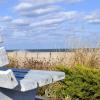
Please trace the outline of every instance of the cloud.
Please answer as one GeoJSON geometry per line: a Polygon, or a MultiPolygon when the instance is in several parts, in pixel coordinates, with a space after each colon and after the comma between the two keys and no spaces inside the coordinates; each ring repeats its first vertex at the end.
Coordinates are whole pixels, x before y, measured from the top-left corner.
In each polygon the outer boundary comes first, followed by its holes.
{"type": "Polygon", "coordinates": [[[23,2],[14,7],[16,9],[14,10],[21,11],[25,11],[31,9],[33,6],[31,3],[23,2]]]}
{"type": "Polygon", "coordinates": [[[39,8],[34,10],[33,13],[39,14],[48,12],[53,11],[58,9],[58,7],[56,6],[47,6],[49,7],[39,8]]]}
{"type": "Polygon", "coordinates": [[[39,22],[37,22],[30,25],[34,27],[35,26],[37,26],[48,25],[53,24],[64,21],[65,20],[60,18],[58,19],[50,19],[39,22]]]}
{"type": "Polygon", "coordinates": [[[31,16],[31,15],[35,16],[35,14],[39,14],[46,13],[52,11],[59,10],[63,8],[61,7],[59,7],[55,4],[59,2],[67,3],[67,4],[79,2],[84,1],[82,0],[22,0],[22,2],[21,2],[14,7],[15,11],[17,11],[22,15],[31,16]]]}
{"type": "Polygon", "coordinates": [[[92,12],[92,13],[85,16],[84,18],[86,21],[87,22],[93,24],[100,24],[100,11],[94,11],[96,12],[92,12]]]}
{"type": "Polygon", "coordinates": [[[8,16],[3,16],[1,17],[0,18],[0,22],[8,22],[12,20],[12,17],[8,16]]]}
{"type": "Polygon", "coordinates": [[[36,3],[37,1],[34,2],[34,3],[29,3],[29,2],[22,2],[17,5],[14,8],[16,11],[29,11],[29,10],[36,10],[36,12],[38,13],[38,12],[41,12],[42,11],[43,12],[43,10],[46,10],[46,9],[54,9],[54,6],[48,7],[48,4],[47,7],[45,7],[46,5],[45,2],[43,2],[44,5],[43,6],[40,5],[40,6],[36,5],[36,3]],[[36,9],[37,7],[38,9],[36,9]],[[42,8],[41,7],[42,7],[42,8]],[[43,8],[44,7],[44,8],[43,8]],[[47,7],[48,7],[48,8],[47,7]]]}
{"type": "Polygon", "coordinates": [[[60,7],[58,6],[41,6],[43,7],[39,6],[41,7],[32,8],[29,10],[23,10],[25,11],[20,10],[19,14],[26,17],[36,17],[34,16],[39,17],[37,16],[41,15],[54,12],[57,11],[61,10],[60,9],[60,7]]]}
{"type": "MultiPolygon", "coordinates": [[[[18,46],[22,41],[26,43],[26,41],[28,42],[29,40],[32,45],[30,46],[33,46],[33,42],[37,43],[43,43],[52,42],[51,45],[55,46],[55,43],[59,45],[60,46],[65,45],[63,41],[67,40],[71,38],[72,40],[71,42],[75,41],[75,39],[80,39],[83,43],[84,39],[82,38],[86,38],[88,43],[88,38],[84,36],[86,35],[87,36],[88,34],[88,32],[79,31],[79,30],[81,26],[84,22],[92,23],[100,23],[100,16],[99,12],[94,12],[88,13],[87,11],[82,13],[80,8],[80,10],[75,6],[74,8],[72,4],[78,3],[83,1],[85,0],[20,0],[20,1],[18,0],[18,4],[16,5],[14,4],[15,7],[13,7],[15,12],[9,11],[9,15],[12,14],[12,17],[8,16],[1,16],[0,19],[0,32],[3,32],[1,33],[6,34],[5,36],[9,38],[15,38],[10,40],[12,44],[12,40],[17,43],[16,39],[17,40],[19,39],[21,42],[18,41],[19,42],[18,46]],[[74,10],[69,10],[67,9],[76,9],[74,10]],[[70,28],[72,28],[71,30],[67,30],[70,28]],[[78,21],[82,21],[81,23],[78,21]],[[82,34],[81,36],[79,35],[82,34]],[[69,6],[70,5],[72,6],[69,6]],[[76,11],[77,10],[79,11],[76,11]],[[14,14],[16,15],[13,15],[14,14]],[[82,15],[83,14],[85,15],[82,15]],[[59,42],[60,41],[62,42],[59,42]]],[[[87,30],[92,29],[90,27],[87,23],[85,24],[87,29],[87,30]]],[[[96,31],[93,28],[91,31],[93,30],[96,31]]],[[[92,37],[90,36],[87,37],[92,37]]],[[[92,34],[92,32],[90,33],[92,34]]],[[[75,43],[77,43],[76,41],[75,43]]]]}
{"type": "Polygon", "coordinates": [[[67,24],[70,22],[75,22],[73,21],[79,20],[80,16],[80,12],[76,11],[69,11],[65,10],[65,8],[61,5],[55,3],[60,2],[65,2],[69,4],[70,3],[80,2],[82,0],[32,0],[32,2],[28,2],[30,1],[28,0],[29,1],[21,2],[17,5],[14,7],[15,11],[15,15],[17,13],[18,16],[10,20],[10,17],[5,16],[7,17],[3,18],[6,20],[5,21],[9,20],[9,25],[6,25],[5,29],[4,30],[5,34],[6,33],[10,35],[8,37],[12,38],[21,39],[28,39],[26,40],[32,39],[32,40],[36,39],[42,40],[46,38],[48,40],[55,40],[59,38],[61,38],[63,40],[68,33],[66,27],[67,29],[67,24]]]}
{"type": "Polygon", "coordinates": [[[14,19],[13,21],[12,19],[12,24],[19,26],[26,26],[30,24],[30,21],[29,21],[25,19],[14,19]]]}
{"type": "MultiPolygon", "coordinates": [[[[72,20],[76,19],[79,13],[76,11],[62,11],[55,13],[55,11],[52,17],[52,14],[45,14],[42,18],[41,16],[38,18],[34,17],[36,18],[32,17],[33,18],[27,17],[29,18],[20,17],[16,19],[13,18],[12,20],[7,23],[9,24],[4,24],[4,26],[2,26],[4,30],[3,31],[4,34],[8,33],[7,34],[6,36],[8,37],[17,38],[21,37],[19,38],[25,39],[27,38],[28,40],[31,36],[33,38],[34,36],[34,39],[36,35],[37,36],[42,33],[43,33],[42,35],[46,33],[47,34],[51,34],[51,37],[52,35],[54,38],[54,34],[53,36],[52,34],[58,33],[57,34],[61,32],[61,33],[64,32],[63,34],[66,33],[66,29],[64,27],[66,27],[66,24],[65,23],[68,23],[68,21],[72,21],[72,20]],[[64,26],[62,25],[64,24],[64,26]]],[[[8,18],[6,17],[3,19],[7,19],[5,20],[6,22],[8,18]]]]}
{"type": "Polygon", "coordinates": [[[14,31],[11,37],[12,38],[24,38],[22,37],[27,38],[27,31],[23,31],[15,30],[14,31]]]}
{"type": "MultiPolygon", "coordinates": [[[[69,3],[80,2],[84,0],[23,0],[23,2],[21,2],[17,5],[15,6],[15,10],[18,11],[19,15],[21,15],[21,17],[28,17],[26,18],[31,19],[32,24],[30,26],[34,27],[38,27],[43,25],[43,26],[47,25],[51,25],[52,23],[52,25],[62,23],[65,21],[65,22],[70,21],[74,21],[79,18],[80,15],[79,14],[77,11],[65,11],[65,10],[61,5],[60,7],[57,3],[57,5],[54,3],[61,2],[65,2],[69,3]]],[[[16,23],[16,21],[13,23],[17,24],[15,23],[19,24],[17,23],[21,24],[25,24],[21,21],[17,21],[16,23]]]]}
{"type": "Polygon", "coordinates": [[[71,3],[75,3],[83,1],[84,0],[20,0],[26,2],[35,3],[36,5],[45,4],[55,3],[60,2],[71,3]]]}
{"type": "Polygon", "coordinates": [[[66,21],[72,21],[76,20],[76,19],[78,16],[78,12],[74,11],[70,11],[66,12],[61,12],[53,14],[53,17],[52,14],[48,16],[46,16],[43,18],[31,24],[31,26],[36,27],[42,26],[45,25],[43,26],[49,25],[53,25],[64,22],[64,21],[68,22],[66,21]]]}

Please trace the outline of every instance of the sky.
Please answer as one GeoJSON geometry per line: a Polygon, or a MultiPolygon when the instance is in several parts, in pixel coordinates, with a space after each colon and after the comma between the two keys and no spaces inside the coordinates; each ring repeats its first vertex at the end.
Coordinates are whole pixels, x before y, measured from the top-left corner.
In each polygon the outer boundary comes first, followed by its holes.
{"type": "Polygon", "coordinates": [[[96,47],[100,47],[100,0],[0,0],[0,33],[3,37],[4,41],[4,44],[7,49],[47,49],[66,48],[75,48],[90,47],[92,48],[96,47]]]}

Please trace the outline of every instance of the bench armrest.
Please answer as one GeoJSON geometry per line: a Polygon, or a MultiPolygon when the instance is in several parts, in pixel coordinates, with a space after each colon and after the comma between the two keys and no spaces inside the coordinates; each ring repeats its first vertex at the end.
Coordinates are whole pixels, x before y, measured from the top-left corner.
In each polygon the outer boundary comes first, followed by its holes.
{"type": "Polygon", "coordinates": [[[2,71],[0,71],[0,87],[5,88],[11,89],[15,88],[18,84],[18,81],[16,79],[14,74],[12,70],[8,69],[10,70],[2,71]]]}

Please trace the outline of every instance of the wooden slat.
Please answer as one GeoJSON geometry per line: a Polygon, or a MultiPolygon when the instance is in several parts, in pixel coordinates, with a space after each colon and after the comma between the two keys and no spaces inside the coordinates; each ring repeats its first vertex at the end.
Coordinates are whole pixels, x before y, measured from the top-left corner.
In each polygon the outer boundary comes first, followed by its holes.
{"type": "Polygon", "coordinates": [[[30,70],[28,73],[29,74],[26,74],[24,78],[21,80],[20,79],[21,88],[22,86],[21,91],[26,91],[32,89],[32,88],[35,89],[35,88],[44,86],[48,84],[52,83],[52,77],[50,75],[46,75],[42,73],[34,73],[33,71],[32,75],[30,70]],[[37,87],[33,87],[32,84],[36,84],[37,86],[37,87]],[[25,83],[26,85],[29,80],[30,84],[26,86],[25,83]],[[24,81],[24,82],[23,83],[23,81],[24,81]],[[30,86],[31,86],[31,87],[30,88],[30,86]]]}
{"type": "Polygon", "coordinates": [[[20,91],[24,92],[27,91],[32,90],[38,88],[38,86],[37,81],[35,81],[31,79],[27,79],[23,78],[24,79],[20,80],[20,83],[21,89],[17,90],[20,91]]]}
{"type": "MultiPolygon", "coordinates": [[[[44,86],[48,84],[53,83],[60,80],[63,80],[65,76],[65,73],[62,72],[52,71],[36,70],[32,70],[20,69],[14,69],[16,68],[12,69],[13,72],[15,76],[17,81],[19,81],[19,86],[22,87],[17,89],[17,90],[25,92],[23,91],[26,91],[31,90],[36,88],[44,86]]],[[[0,70],[7,70],[7,68],[0,68],[0,70]]]]}
{"type": "Polygon", "coordinates": [[[26,91],[40,87],[44,86],[48,84],[53,83],[60,80],[63,80],[65,76],[65,73],[61,72],[51,71],[35,70],[29,70],[31,71],[27,71],[29,72],[25,74],[21,73],[19,73],[19,76],[22,76],[22,78],[24,74],[24,78],[21,79],[20,82],[21,87],[21,91],[26,91]]]}
{"type": "MultiPolygon", "coordinates": [[[[23,79],[26,74],[28,73],[29,69],[23,69],[13,68],[10,70],[12,70],[17,80],[19,80],[23,79]]],[[[9,69],[10,68],[4,67],[0,67],[1,72],[2,71],[5,71],[9,69]]]]}
{"type": "Polygon", "coordinates": [[[6,52],[5,48],[4,47],[0,47],[0,67],[2,67],[8,64],[9,64],[8,58],[6,52]]]}
{"type": "MultiPolygon", "coordinates": [[[[63,72],[56,71],[52,71],[38,70],[31,70],[27,73],[29,74],[26,74],[25,78],[30,77],[31,77],[31,78],[35,76],[35,75],[41,78],[44,77],[42,78],[46,78],[48,75],[50,79],[51,77],[52,79],[52,83],[57,81],[62,80],[65,78],[65,73],[63,72]]],[[[41,87],[41,84],[40,85],[41,87]]]]}
{"type": "Polygon", "coordinates": [[[0,87],[10,89],[14,89],[18,84],[18,83],[12,71],[13,70],[8,69],[10,70],[2,71],[0,71],[0,87]]]}
{"type": "Polygon", "coordinates": [[[52,78],[54,83],[55,82],[61,80],[63,80],[65,77],[65,73],[64,72],[56,71],[45,71],[41,70],[43,71],[39,70],[34,70],[30,73],[32,74],[33,72],[38,73],[40,73],[44,75],[45,74],[46,75],[50,75],[52,78]]]}

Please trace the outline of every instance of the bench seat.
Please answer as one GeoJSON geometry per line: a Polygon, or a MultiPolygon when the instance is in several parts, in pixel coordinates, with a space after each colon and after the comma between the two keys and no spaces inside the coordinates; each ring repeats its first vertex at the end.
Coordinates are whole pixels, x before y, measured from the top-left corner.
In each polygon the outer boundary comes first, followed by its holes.
{"type": "Polygon", "coordinates": [[[0,47],[0,98],[1,98],[0,100],[36,100],[36,92],[38,87],[41,87],[51,83],[53,83],[60,80],[63,80],[65,76],[65,73],[64,72],[54,71],[36,70],[22,69],[20,69],[14,68],[10,69],[6,67],[3,67],[9,64],[9,63],[5,48],[4,47],[0,47]]]}
{"type": "MultiPolygon", "coordinates": [[[[9,82],[10,80],[9,84],[10,84],[8,88],[8,85],[2,84],[0,87],[12,89],[13,88],[15,90],[21,91],[23,92],[38,88],[39,87],[45,86],[45,85],[56,82],[56,81],[63,80],[65,76],[65,73],[57,71],[53,71],[37,70],[33,70],[23,69],[19,69],[13,68],[12,71],[13,72],[9,71],[10,73],[14,73],[12,74],[10,74],[12,78],[12,81],[10,77],[9,82]],[[11,84],[11,88],[10,86],[11,84]]],[[[0,70],[6,73],[9,69],[7,68],[0,68],[0,70]]],[[[1,73],[0,76],[2,79],[1,73]]]]}

